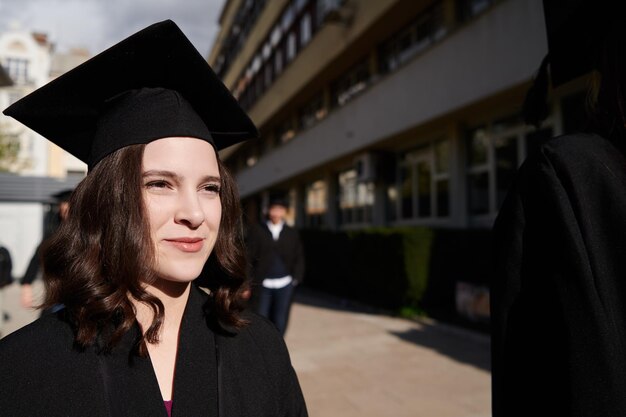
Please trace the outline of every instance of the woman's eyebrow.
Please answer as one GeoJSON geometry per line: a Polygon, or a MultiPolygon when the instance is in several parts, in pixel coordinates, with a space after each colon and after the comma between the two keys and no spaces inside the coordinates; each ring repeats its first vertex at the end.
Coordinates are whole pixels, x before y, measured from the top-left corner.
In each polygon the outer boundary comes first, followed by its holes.
{"type": "Polygon", "coordinates": [[[221,180],[219,176],[208,175],[202,178],[203,183],[204,182],[212,182],[212,181],[216,182],[220,182],[220,180],[221,180]]]}
{"type": "MultiPolygon", "coordinates": [[[[180,180],[184,178],[174,172],[165,170],[149,170],[142,173],[142,177],[147,177],[154,176],[170,178],[174,180],[180,180]]],[[[220,182],[220,176],[211,175],[207,175],[202,177],[201,181],[204,182],[213,182],[211,181],[220,182]]]]}
{"type": "Polygon", "coordinates": [[[179,179],[180,177],[175,173],[170,171],[164,170],[150,170],[142,173],[142,177],[157,176],[162,177],[166,177],[174,179],[179,179]]]}

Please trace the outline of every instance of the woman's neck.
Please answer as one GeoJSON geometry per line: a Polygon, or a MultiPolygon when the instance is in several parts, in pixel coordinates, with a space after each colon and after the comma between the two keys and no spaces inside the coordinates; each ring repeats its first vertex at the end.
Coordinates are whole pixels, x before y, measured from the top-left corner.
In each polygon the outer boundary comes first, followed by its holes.
{"type": "MultiPolygon", "coordinates": [[[[191,284],[161,280],[146,287],[146,291],[160,300],[164,307],[164,320],[160,330],[157,343],[146,343],[147,350],[156,376],[163,400],[172,400],[174,380],[179,334],[182,318],[189,296],[191,284]]],[[[144,304],[135,301],[136,317],[144,332],[149,328],[153,318],[153,311],[144,304]]]]}
{"type": "MultiPolygon", "coordinates": [[[[165,337],[171,337],[177,335],[189,295],[191,284],[187,282],[175,282],[163,280],[158,280],[154,284],[148,285],[145,289],[148,293],[154,296],[160,300],[164,307],[164,321],[160,331],[159,340],[161,340],[165,337]]],[[[137,320],[144,332],[150,327],[153,319],[153,313],[151,308],[144,304],[134,300],[137,320]]]]}

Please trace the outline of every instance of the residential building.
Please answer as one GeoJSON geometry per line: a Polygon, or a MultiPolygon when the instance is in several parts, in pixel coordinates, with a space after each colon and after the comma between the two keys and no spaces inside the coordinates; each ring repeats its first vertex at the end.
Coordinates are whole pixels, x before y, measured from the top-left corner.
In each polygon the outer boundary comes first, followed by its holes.
{"type": "MultiPolygon", "coordinates": [[[[21,29],[14,23],[10,28],[0,34],[0,63],[13,81],[13,86],[0,88],[0,108],[4,109],[21,98],[63,73],[89,58],[89,54],[83,50],[73,50],[61,53],[57,53],[45,33],[32,33],[21,29]]],[[[70,174],[85,175],[86,165],[57,147],[36,133],[9,117],[0,114],[0,131],[7,140],[11,140],[20,148],[17,157],[8,167],[9,171],[22,175],[49,176],[63,178],[70,174]]]]}
{"type": "MultiPolygon", "coordinates": [[[[0,140],[19,149],[16,157],[2,162],[0,175],[0,244],[8,248],[14,261],[14,276],[19,279],[25,271],[27,265],[37,246],[57,221],[57,205],[51,196],[58,191],[74,188],[87,171],[86,165],[10,117],[0,115],[0,140]]],[[[0,34],[0,111],[21,98],[89,58],[89,54],[83,50],[71,50],[66,53],[57,53],[45,34],[27,32],[15,25],[0,34]]]]}

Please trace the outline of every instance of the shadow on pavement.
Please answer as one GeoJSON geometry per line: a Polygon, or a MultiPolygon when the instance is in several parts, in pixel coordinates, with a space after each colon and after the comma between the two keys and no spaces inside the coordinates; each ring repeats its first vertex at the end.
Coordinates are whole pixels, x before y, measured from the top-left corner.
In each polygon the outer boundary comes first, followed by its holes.
{"type": "MultiPolygon", "coordinates": [[[[420,323],[421,328],[402,332],[389,332],[393,335],[404,341],[416,344],[436,351],[456,361],[470,365],[486,371],[490,371],[490,348],[489,337],[484,334],[454,326],[445,324],[430,324],[420,323]]],[[[294,302],[301,304],[320,308],[359,313],[392,315],[389,311],[359,303],[354,301],[306,287],[299,287],[294,302]]]]}
{"type": "Polygon", "coordinates": [[[298,287],[298,288],[295,294],[294,302],[305,305],[327,309],[329,309],[359,313],[374,314],[390,314],[390,312],[379,308],[370,306],[345,298],[306,287],[298,287]]]}
{"type": "Polygon", "coordinates": [[[430,325],[426,324],[420,329],[411,329],[405,332],[389,332],[402,340],[416,344],[431,349],[462,363],[468,364],[486,371],[491,371],[490,360],[490,346],[488,337],[461,329],[450,328],[444,325],[430,325]]]}

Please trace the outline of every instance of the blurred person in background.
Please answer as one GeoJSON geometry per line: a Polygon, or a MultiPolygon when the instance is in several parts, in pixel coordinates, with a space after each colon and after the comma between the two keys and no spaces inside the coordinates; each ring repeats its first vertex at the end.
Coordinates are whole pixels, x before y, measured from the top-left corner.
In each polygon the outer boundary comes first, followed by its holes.
{"type": "MultiPolygon", "coordinates": [[[[41,276],[41,252],[42,242],[37,247],[29,263],[26,271],[20,282],[20,300],[23,308],[33,308],[33,283],[37,278],[41,276]]],[[[55,201],[58,205],[58,218],[52,228],[52,234],[56,229],[67,217],[69,210],[69,200],[73,191],[70,189],[58,192],[52,196],[55,201]]],[[[41,314],[45,314],[56,311],[61,306],[55,306],[51,308],[42,310],[41,314]]]]}
{"type": "Polygon", "coordinates": [[[3,304],[4,298],[3,289],[9,285],[13,282],[12,269],[12,259],[9,250],[5,247],[0,244],[0,338],[2,335],[3,327],[6,313],[3,308],[4,302],[3,304]]]}
{"type": "Polygon", "coordinates": [[[73,193],[67,218],[42,248],[46,288],[45,306],[65,305],[60,311],[44,316],[0,341],[0,414],[13,417],[42,416],[138,417],[145,416],[307,416],[306,406],[283,339],[266,319],[242,311],[239,295],[246,278],[238,192],[233,178],[219,160],[217,150],[259,135],[255,126],[179,28],[171,21],[163,21],[142,30],[13,104],[4,112],[22,122],[87,163],[90,171],[73,193]],[[209,277],[204,291],[193,283],[208,263],[207,274],[219,269],[221,273],[209,277]]]}
{"type": "Polygon", "coordinates": [[[259,314],[271,320],[283,336],[286,331],[288,320],[296,286],[301,283],[304,276],[305,263],[302,245],[297,230],[286,224],[285,220],[289,204],[284,196],[273,196],[270,200],[266,222],[252,225],[248,233],[247,244],[252,273],[251,304],[259,314]]]}
{"type": "Polygon", "coordinates": [[[537,125],[547,113],[545,98],[549,74],[554,87],[594,70],[588,95],[590,122],[585,130],[551,139],[524,162],[497,218],[494,229],[497,268],[492,287],[492,333],[493,416],[500,417],[540,415],[557,416],[626,416],[626,60],[626,27],[618,7],[607,2],[551,0],[544,2],[548,36],[549,54],[529,94],[526,109],[531,121],[537,125]]]}

